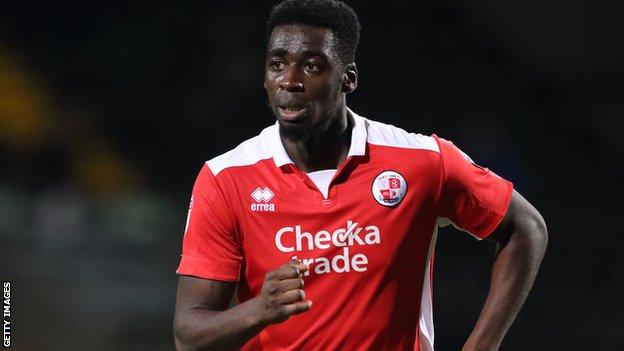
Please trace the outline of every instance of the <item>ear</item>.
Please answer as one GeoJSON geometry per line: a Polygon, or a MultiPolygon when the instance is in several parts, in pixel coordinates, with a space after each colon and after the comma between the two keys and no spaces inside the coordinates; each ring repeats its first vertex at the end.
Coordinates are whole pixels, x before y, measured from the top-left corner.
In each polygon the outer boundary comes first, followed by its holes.
{"type": "Polygon", "coordinates": [[[342,86],[342,91],[345,93],[349,93],[354,91],[357,87],[358,75],[356,64],[352,62],[345,67],[345,71],[343,75],[342,86]]]}

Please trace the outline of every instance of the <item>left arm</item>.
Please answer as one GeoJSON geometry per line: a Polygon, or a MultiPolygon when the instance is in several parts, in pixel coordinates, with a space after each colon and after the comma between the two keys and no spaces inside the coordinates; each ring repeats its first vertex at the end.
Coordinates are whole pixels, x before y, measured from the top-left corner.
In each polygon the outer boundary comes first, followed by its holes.
{"type": "Polygon", "coordinates": [[[492,270],[489,292],[477,323],[462,350],[466,351],[479,350],[498,350],[502,340],[524,302],[531,288],[534,281],[547,246],[548,236],[545,222],[537,210],[518,193],[514,190],[510,204],[505,216],[497,228],[486,240],[494,242],[498,245],[497,255],[492,270]]]}

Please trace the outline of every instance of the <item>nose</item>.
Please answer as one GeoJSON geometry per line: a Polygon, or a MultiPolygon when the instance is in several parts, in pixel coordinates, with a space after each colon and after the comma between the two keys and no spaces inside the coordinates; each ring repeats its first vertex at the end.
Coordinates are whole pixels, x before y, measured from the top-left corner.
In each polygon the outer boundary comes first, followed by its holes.
{"type": "Polygon", "coordinates": [[[288,69],[284,71],[279,84],[280,89],[290,92],[304,92],[304,86],[300,76],[298,67],[295,65],[291,65],[288,69]]]}

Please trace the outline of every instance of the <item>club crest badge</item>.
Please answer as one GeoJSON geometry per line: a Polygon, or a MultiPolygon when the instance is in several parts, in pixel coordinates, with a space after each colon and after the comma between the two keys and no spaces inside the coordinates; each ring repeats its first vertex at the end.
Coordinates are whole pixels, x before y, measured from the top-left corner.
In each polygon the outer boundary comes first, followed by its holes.
{"type": "Polygon", "coordinates": [[[407,183],[405,179],[402,175],[395,171],[388,170],[381,173],[375,178],[372,184],[372,194],[375,200],[380,204],[384,206],[391,207],[398,205],[406,195],[407,189],[407,183]]]}

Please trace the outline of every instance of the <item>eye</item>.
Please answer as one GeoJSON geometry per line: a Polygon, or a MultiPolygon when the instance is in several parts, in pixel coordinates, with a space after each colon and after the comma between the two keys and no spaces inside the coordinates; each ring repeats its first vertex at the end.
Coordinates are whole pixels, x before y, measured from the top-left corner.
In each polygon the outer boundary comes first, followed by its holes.
{"type": "Polygon", "coordinates": [[[285,69],[286,65],[285,64],[282,60],[278,59],[271,59],[269,63],[269,67],[274,70],[279,71],[285,69]]]}
{"type": "Polygon", "coordinates": [[[312,61],[309,61],[304,64],[304,69],[307,71],[314,73],[319,72],[321,69],[320,65],[312,61]]]}

